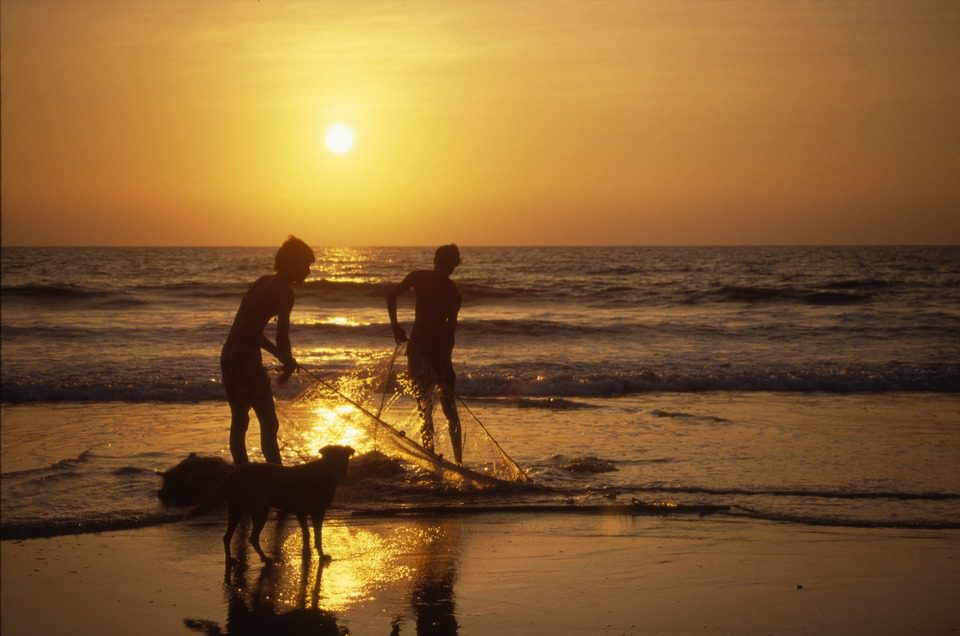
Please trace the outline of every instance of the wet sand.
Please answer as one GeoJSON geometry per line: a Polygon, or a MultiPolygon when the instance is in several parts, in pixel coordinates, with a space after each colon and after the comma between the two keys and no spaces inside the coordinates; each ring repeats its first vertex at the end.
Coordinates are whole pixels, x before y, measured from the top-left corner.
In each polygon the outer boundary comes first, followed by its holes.
{"type": "Polygon", "coordinates": [[[802,527],[737,519],[495,514],[464,517],[357,519],[340,515],[328,520],[323,542],[334,560],[321,568],[315,557],[302,565],[299,532],[292,520],[281,534],[272,521],[263,535],[266,552],[284,554],[282,563],[264,569],[248,549],[245,560],[225,580],[221,544],[222,523],[216,515],[191,522],[105,533],[2,542],[2,633],[6,636],[45,634],[335,633],[346,628],[352,634],[586,634],[952,634],[960,632],[957,598],[960,591],[960,531],[916,531],[802,527]]]}

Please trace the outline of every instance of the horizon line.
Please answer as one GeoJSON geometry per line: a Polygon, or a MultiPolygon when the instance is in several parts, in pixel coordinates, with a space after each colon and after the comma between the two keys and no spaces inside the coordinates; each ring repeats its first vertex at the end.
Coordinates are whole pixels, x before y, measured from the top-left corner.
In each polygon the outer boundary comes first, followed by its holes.
{"type": "MultiPolygon", "coordinates": [[[[942,243],[698,243],[679,243],[647,244],[634,243],[588,244],[481,244],[457,243],[459,247],[474,248],[512,248],[523,249],[546,248],[738,248],[775,248],[862,247],[960,247],[960,242],[946,242],[942,243]]],[[[231,249],[274,248],[275,244],[224,244],[220,245],[200,244],[0,244],[0,249],[13,248],[44,249],[102,249],[106,248],[123,249],[231,249]]],[[[318,249],[338,248],[357,249],[435,248],[436,244],[398,244],[310,245],[318,249]]]]}

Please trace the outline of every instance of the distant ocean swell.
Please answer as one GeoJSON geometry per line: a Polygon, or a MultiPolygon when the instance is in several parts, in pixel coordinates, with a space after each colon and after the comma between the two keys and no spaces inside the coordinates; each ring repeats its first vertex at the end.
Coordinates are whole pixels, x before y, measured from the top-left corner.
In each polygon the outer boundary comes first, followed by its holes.
{"type": "MultiPolygon", "coordinates": [[[[123,297],[132,298],[136,294],[200,298],[234,298],[239,300],[249,287],[249,283],[210,283],[199,281],[184,281],[153,285],[137,285],[124,288],[101,288],[64,284],[49,284],[4,285],[0,291],[5,300],[30,299],[83,303],[98,299],[123,297]]],[[[376,298],[385,299],[388,292],[397,282],[350,281],[314,279],[296,287],[298,297],[343,298],[355,297],[363,299],[376,298]]],[[[461,285],[461,292],[468,296],[479,298],[509,298],[517,295],[523,298],[530,290],[497,289],[468,283],[461,285]]]]}
{"type": "Polygon", "coordinates": [[[25,285],[2,286],[2,295],[12,299],[17,297],[28,298],[57,299],[82,299],[97,298],[114,295],[113,291],[70,285],[52,285],[29,284],[25,285]]]}
{"type": "Polygon", "coordinates": [[[121,323],[108,328],[72,326],[49,324],[36,324],[28,326],[14,325],[0,325],[0,333],[6,342],[14,343],[31,342],[35,343],[45,339],[58,340],[68,340],[79,346],[85,345],[89,346],[106,341],[123,339],[131,346],[142,344],[145,340],[162,338],[170,342],[179,340],[185,342],[195,341],[202,338],[211,343],[216,343],[227,333],[228,327],[217,324],[181,327],[172,325],[135,324],[121,323]]]}
{"type": "MultiPolygon", "coordinates": [[[[825,281],[799,285],[731,285],[719,283],[692,286],[689,281],[673,284],[603,283],[593,280],[568,280],[564,286],[550,285],[542,287],[486,284],[468,281],[459,282],[459,286],[466,302],[525,302],[574,300],[593,302],[606,306],[642,301],[657,305],[696,306],[733,303],[758,305],[794,303],[804,305],[843,306],[869,303],[884,295],[899,291],[900,283],[877,280],[825,281]]],[[[201,281],[181,281],[161,284],[103,288],[63,284],[4,285],[0,291],[5,301],[44,300],[65,303],[86,303],[106,299],[148,302],[144,297],[160,297],[164,296],[219,299],[240,298],[250,283],[212,283],[201,281]]],[[[295,288],[299,297],[332,300],[381,301],[397,281],[313,279],[295,288]]]]}
{"type": "Polygon", "coordinates": [[[241,284],[225,285],[219,284],[215,285],[199,282],[179,282],[159,285],[143,285],[119,288],[101,288],[66,284],[58,285],[29,284],[23,285],[3,285],[2,292],[3,303],[40,303],[54,307],[74,307],[86,309],[112,309],[123,305],[136,306],[145,306],[187,299],[240,299],[249,285],[241,284]]]}
{"type": "Polygon", "coordinates": [[[791,302],[814,305],[849,305],[870,302],[874,296],[870,293],[861,291],[842,291],[835,289],[798,288],[789,286],[773,288],[748,286],[723,286],[716,290],[704,293],[697,298],[692,296],[688,302],[696,304],[704,302],[778,303],[791,302]]]}
{"type": "Polygon", "coordinates": [[[148,300],[124,291],[91,288],[67,285],[24,285],[20,286],[3,287],[2,298],[4,304],[22,302],[41,303],[49,307],[81,307],[94,310],[98,309],[105,310],[144,306],[150,304],[148,300]]]}
{"type": "MultiPolygon", "coordinates": [[[[575,369],[527,364],[504,367],[473,367],[461,370],[457,380],[458,392],[467,397],[564,397],[571,398],[612,397],[651,392],[697,392],[701,391],[867,393],[902,392],[960,393],[960,362],[927,365],[835,366],[820,369],[792,368],[788,365],[741,368],[724,366],[659,369],[610,370],[608,366],[597,364],[578,364],[575,369]]],[[[223,399],[218,367],[210,360],[206,373],[198,377],[188,377],[187,372],[157,371],[147,375],[132,369],[125,376],[122,369],[64,376],[4,377],[1,400],[6,403],[73,401],[182,402],[188,403],[223,399]]],[[[324,373],[349,372],[348,366],[330,365],[324,373]]]]}

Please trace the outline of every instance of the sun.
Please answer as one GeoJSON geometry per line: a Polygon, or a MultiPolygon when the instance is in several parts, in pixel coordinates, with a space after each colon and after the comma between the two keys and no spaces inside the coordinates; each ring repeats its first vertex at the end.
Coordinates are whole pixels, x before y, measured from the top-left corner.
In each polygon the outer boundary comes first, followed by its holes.
{"type": "Polygon", "coordinates": [[[334,123],[326,129],[325,141],[329,150],[337,154],[344,154],[350,151],[354,145],[355,137],[353,129],[346,125],[341,123],[334,123]]]}

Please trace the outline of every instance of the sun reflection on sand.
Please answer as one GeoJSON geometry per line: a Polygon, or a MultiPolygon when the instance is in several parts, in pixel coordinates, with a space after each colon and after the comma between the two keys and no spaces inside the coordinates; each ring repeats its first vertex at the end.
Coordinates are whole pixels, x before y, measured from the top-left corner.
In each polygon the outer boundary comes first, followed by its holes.
{"type": "MultiPolygon", "coordinates": [[[[334,526],[324,531],[325,550],[336,557],[336,562],[324,570],[321,577],[320,606],[331,611],[342,611],[356,603],[369,600],[372,594],[383,585],[408,578],[411,573],[410,567],[397,563],[398,556],[410,547],[410,541],[416,537],[403,537],[396,533],[385,538],[365,529],[352,529],[345,526],[334,526]]],[[[295,560],[300,557],[300,538],[293,534],[284,546],[284,554],[295,560]]],[[[311,564],[311,580],[315,579],[318,562],[315,558],[311,564]]]]}
{"type": "Polygon", "coordinates": [[[432,555],[438,548],[449,549],[444,528],[438,525],[408,526],[390,529],[380,527],[376,531],[365,528],[351,527],[344,523],[330,522],[323,527],[323,550],[332,556],[333,561],[322,565],[314,553],[308,564],[302,561],[302,541],[299,529],[288,527],[281,548],[284,559],[276,576],[277,586],[274,592],[277,609],[303,607],[305,599],[317,599],[317,606],[328,611],[341,612],[356,604],[371,600],[379,591],[391,584],[416,579],[424,564],[411,563],[411,555],[432,555]]]}

